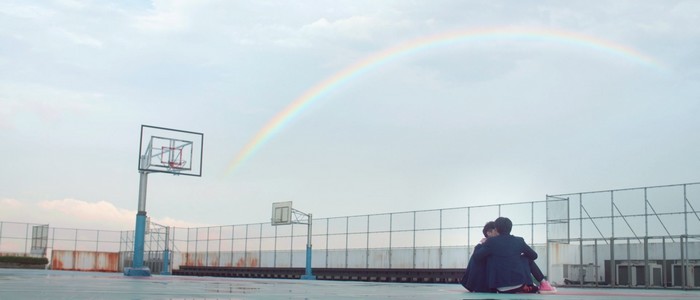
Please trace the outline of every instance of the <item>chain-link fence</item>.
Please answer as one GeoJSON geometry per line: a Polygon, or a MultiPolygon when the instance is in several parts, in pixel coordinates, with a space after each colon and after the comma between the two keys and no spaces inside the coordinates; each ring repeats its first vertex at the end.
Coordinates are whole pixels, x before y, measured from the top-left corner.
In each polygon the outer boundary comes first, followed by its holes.
{"type": "MultiPolygon", "coordinates": [[[[512,232],[528,241],[540,255],[537,263],[545,267],[551,281],[563,284],[625,286],[700,287],[700,251],[698,247],[700,231],[700,183],[551,195],[540,201],[312,219],[313,268],[463,268],[467,263],[474,246],[483,236],[481,231],[484,224],[500,216],[510,217],[514,224],[512,232]]],[[[261,223],[193,228],[170,228],[152,223],[146,237],[145,263],[156,273],[181,266],[278,267],[304,267],[306,257],[307,225],[299,224],[273,226],[269,223],[261,223]]],[[[53,228],[43,224],[0,222],[0,254],[37,255],[43,250],[65,250],[79,252],[120,252],[120,269],[129,265],[133,252],[133,231],[117,231],[53,228]]]]}
{"type": "MultiPolygon", "coordinates": [[[[523,237],[532,244],[543,246],[546,242],[545,201],[530,202],[379,214],[314,219],[312,236],[313,256],[313,267],[338,268],[461,268],[466,266],[473,247],[483,237],[482,230],[485,223],[501,215],[510,217],[514,222],[513,233],[523,237]]],[[[173,228],[174,249],[181,255],[174,258],[175,265],[261,267],[304,267],[307,232],[306,225],[273,226],[269,223],[193,228],[173,228]]]]}
{"type": "Polygon", "coordinates": [[[700,288],[700,214],[696,208],[700,208],[700,183],[681,184],[554,195],[547,196],[548,208],[548,271],[550,278],[579,285],[640,286],[668,287],[675,286],[700,288]],[[582,278],[581,274],[585,274],[586,279],[582,278]]]}

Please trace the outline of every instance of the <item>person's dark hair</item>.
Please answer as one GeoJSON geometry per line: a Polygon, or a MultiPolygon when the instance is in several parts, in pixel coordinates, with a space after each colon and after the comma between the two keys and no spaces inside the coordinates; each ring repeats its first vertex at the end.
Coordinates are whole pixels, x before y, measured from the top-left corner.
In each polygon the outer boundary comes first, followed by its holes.
{"type": "Polygon", "coordinates": [[[487,234],[487,232],[491,230],[496,228],[495,225],[496,224],[492,221],[488,221],[484,226],[482,232],[484,236],[484,237],[488,237],[487,234]]]}
{"type": "Polygon", "coordinates": [[[511,233],[512,227],[512,221],[509,219],[505,217],[499,217],[494,221],[496,230],[500,233],[498,234],[503,234],[507,235],[511,233]]]}

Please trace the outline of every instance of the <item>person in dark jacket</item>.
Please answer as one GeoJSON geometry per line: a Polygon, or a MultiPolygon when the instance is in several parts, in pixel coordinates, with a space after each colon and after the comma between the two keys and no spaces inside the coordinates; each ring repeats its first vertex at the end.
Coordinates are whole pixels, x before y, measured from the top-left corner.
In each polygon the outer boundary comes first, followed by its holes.
{"type": "MultiPolygon", "coordinates": [[[[473,256],[469,260],[464,276],[461,278],[460,282],[469,292],[495,292],[495,290],[488,287],[486,272],[486,260],[475,260],[473,256]]],[[[494,221],[491,221],[486,223],[482,231],[484,236],[475,248],[475,251],[480,248],[485,241],[489,238],[497,235],[494,221]]]]}
{"type": "Polygon", "coordinates": [[[475,250],[472,259],[476,261],[481,261],[486,260],[486,275],[488,288],[503,293],[536,293],[539,289],[532,282],[529,265],[523,262],[523,257],[532,261],[537,258],[537,253],[525,243],[524,238],[511,235],[512,223],[509,218],[499,217],[494,221],[496,229],[499,235],[489,238],[475,250]]]}

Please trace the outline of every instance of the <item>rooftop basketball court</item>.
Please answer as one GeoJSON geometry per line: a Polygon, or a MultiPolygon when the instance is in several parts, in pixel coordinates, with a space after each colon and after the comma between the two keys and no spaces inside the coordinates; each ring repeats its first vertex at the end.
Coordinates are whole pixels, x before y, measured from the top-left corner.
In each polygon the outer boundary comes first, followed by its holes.
{"type": "MultiPolygon", "coordinates": [[[[662,299],[700,299],[700,231],[700,210],[700,183],[693,183],[546,196],[546,200],[528,202],[312,219],[311,213],[303,213],[293,208],[290,201],[273,203],[271,222],[195,228],[166,227],[148,221],[146,210],[147,175],[154,173],[202,176],[203,134],[186,131],[142,125],[138,166],[140,176],[139,199],[135,230],[127,232],[50,228],[48,224],[0,222],[0,254],[50,257],[50,270],[0,269],[0,299],[390,299],[662,299]],[[275,277],[284,270],[305,266],[305,279],[312,279],[311,265],[321,270],[351,270],[369,278],[370,270],[458,270],[467,265],[475,240],[481,238],[483,224],[497,216],[509,216],[519,220],[516,231],[541,255],[538,264],[543,266],[551,283],[580,287],[563,288],[555,295],[469,294],[457,283],[406,283],[389,276],[379,276],[400,282],[383,282],[279,279],[241,278],[208,277],[212,273],[185,273],[198,276],[159,276],[189,267],[252,270],[258,275],[273,269],[275,277]],[[102,271],[114,273],[74,272],[65,270],[102,271]],[[586,288],[600,285],[618,288],[586,288]]],[[[319,280],[342,274],[319,274],[319,280]]]]}
{"type": "Polygon", "coordinates": [[[700,291],[666,290],[596,289],[561,288],[558,294],[553,295],[533,294],[520,294],[516,295],[496,294],[468,293],[459,284],[430,284],[386,283],[292,280],[280,279],[251,279],[173,276],[130,277],[117,273],[104,273],[36,270],[0,269],[0,299],[193,299],[199,300],[212,299],[432,299],[585,299],[662,299],[666,300],[679,299],[700,299],[700,291]]]}

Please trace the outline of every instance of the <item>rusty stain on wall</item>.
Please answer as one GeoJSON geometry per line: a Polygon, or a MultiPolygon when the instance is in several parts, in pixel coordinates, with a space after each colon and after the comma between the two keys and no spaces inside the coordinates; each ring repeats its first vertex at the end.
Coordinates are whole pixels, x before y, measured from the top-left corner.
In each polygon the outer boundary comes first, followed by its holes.
{"type": "Polygon", "coordinates": [[[191,256],[194,254],[189,253],[185,253],[184,256],[184,265],[191,266],[193,265],[191,258],[191,256]]]}
{"type": "MultiPolygon", "coordinates": [[[[56,270],[65,270],[63,265],[63,261],[59,259],[60,258],[53,254],[51,264],[51,269],[56,270]]],[[[52,251],[55,253],[56,251],[57,250],[52,251]]]]}
{"type": "Polygon", "coordinates": [[[246,266],[244,258],[241,258],[237,261],[236,266],[237,267],[244,267],[246,266]]]}
{"type": "Polygon", "coordinates": [[[246,260],[243,258],[238,259],[238,260],[236,263],[236,267],[257,267],[259,262],[257,257],[252,257],[247,260],[246,260]]]}
{"type": "Polygon", "coordinates": [[[52,251],[51,269],[56,270],[90,271],[101,272],[119,272],[119,267],[120,257],[118,252],[105,252],[83,251],[57,250],[52,251]]]}

